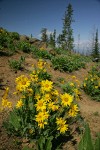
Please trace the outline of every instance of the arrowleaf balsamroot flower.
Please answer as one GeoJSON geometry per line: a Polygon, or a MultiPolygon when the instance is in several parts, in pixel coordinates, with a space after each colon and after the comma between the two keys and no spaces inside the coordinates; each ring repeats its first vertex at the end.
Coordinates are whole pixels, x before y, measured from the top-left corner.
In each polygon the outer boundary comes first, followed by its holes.
{"type": "Polygon", "coordinates": [[[38,100],[36,104],[35,103],[36,109],[37,111],[42,110],[40,111],[46,110],[46,103],[43,99],[39,99],[41,100],[38,100]]]}
{"type": "Polygon", "coordinates": [[[19,108],[23,106],[24,105],[22,99],[21,99],[17,102],[16,107],[17,108],[19,108]]]}
{"type": "Polygon", "coordinates": [[[75,117],[79,111],[78,106],[77,104],[72,104],[68,113],[70,117],[75,117]]]}
{"type": "Polygon", "coordinates": [[[38,63],[38,67],[39,69],[43,69],[45,67],[46,63],[46,62],[41,59],[39,59],[38,63]]]}
{"type": "Polygon", "coordinates": [[[50,92],[52,90],[53,86],[53,82],[48,80],[42,80],[41,83],[41,91],[44,92],[50,92]]]}
{"type": "Polygon", "coordinates": [[[30,74],[31,81],[36,82],[38,81],[38,75],[36,74],[30,74]]]}
{"type": "Polygon", "coordinates": [[[47,102],[51,101],[51,95],[49,93],[45,93],[47,94],[44,94],[43,98],[45,102],[47,102]]]}
{"type": "Polygon", "coordinates": [[[38,121],[38,125],[39,127],[44,129],[44,125],[47,125],[47,122],[45,120],[44,122],[40,121],[39,123],[38,121]]]}
{"type": "Polygon", "coordinates": [[[52,93],[52,95],[57,96],[59,96],[59,92],[55,89],[52,93]]]}
{"type": "Polygon", "coordinates": [[[3,99],[6,99],[8,95],[9,89],[9,88],[8,86],[5,90],[5,92],[3,96],[3,99]]]}
{"type": "Polygon", "coordinates": [[[44,111],[40,112],[36,115],[36,119],[35,119],[37,123],[38,121],[38,125],[40,128],[44,128],[44,124],[45,126],[47,124],[47,120],[49,116],[49,113],[45,111],[43,112],[44,111]]]}
{"type": "Polygon", "coordinates": [[[2,98],[2,105],[1,103],[2,107],[2,111],[4,108],[8,108],[6,107],[11,108],[12,106],[12,102],[8,101],[7,96],[8,96],[9,88],[8,86],[5,90],[5,92],[2,98]]]}
{"type": "Polygon", "coordinates": [[[12,107],[12,102],[11,102],[6,99],[3,99],[2,97],[2,107],[5,108],[7,107],[10,108],[12,107]]]}
{"type": "Polygon", "coordinates": [[[56,118],[56,122],[58,127],[57,130],[61,131],[59,132],[63,134],[68,130],[68,124],[66,124],[66,120],[64,120],[61,116],[60,118],[56,118]]]}
{"type": "Polygon", "coordinates": [[[61,100],[61,104],[64,106],[70,106],[73,100],[73,96],[69,95],[71,94],[65,93],[60,95],[61,100]]]}
{"type": "Polygon", "coordinates": [[[53,102],[49,102],[48,104],[48,108],[53,111],[55,111],[59,109],[59,105],[57,105],[53,102]]]}
{"type": "Polygon", "coordinates": [[[47,119],[48,119],[49,115],[49,113],[45,111],[43,111],[45,112],[41,111],[36,115],[36,119],[34,119],[38,122],[43,121],[47,119]]]}
{"type": "Polygon", "coordinates": [[[28,79],[29,78],[24,75],[19,76],[21,77],[16,78],[16,84],[17,82],[16,90],[21,92],[26,90],[30,85],[30,80],[28,79]]]}

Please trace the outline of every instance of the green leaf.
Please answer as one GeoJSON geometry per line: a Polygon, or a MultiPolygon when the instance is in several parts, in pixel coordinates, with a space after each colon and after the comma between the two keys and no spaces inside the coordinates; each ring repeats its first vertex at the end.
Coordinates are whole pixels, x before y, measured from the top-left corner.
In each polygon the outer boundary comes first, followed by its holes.
{"type": "Polygon", "coordinates": [[[20,127],[19,119],[20,121],[20,119],[14,111],[10,113],[10,116],[9,121],[13,126],[15,129],[16,130],[18,130],[20,127]]]}
{"type": "Polygon", "coordinates": [[[99,134],[95,142],[95,146],[94,150],[100,150],[100,136],[99,134]]]}
{"type": "Polygon", "coordinates": [[[52,144],[53,136],[50,136],[47,140],[45,150],[51,150],[52,146],[52,144]]]}
{"type": "Polygon", "coordinates": [[[85,126],[85,131],[81,140],[78,147],[78,150],[94,150],[94,149],[91,137],[89,125],[87,123],[85,126]]]}
{"type": "Polygon", "coordinates": [[[41,136],[37,142],[38,142],[38,150],[44,150],[45,138],[46,137],[41,136]]]}

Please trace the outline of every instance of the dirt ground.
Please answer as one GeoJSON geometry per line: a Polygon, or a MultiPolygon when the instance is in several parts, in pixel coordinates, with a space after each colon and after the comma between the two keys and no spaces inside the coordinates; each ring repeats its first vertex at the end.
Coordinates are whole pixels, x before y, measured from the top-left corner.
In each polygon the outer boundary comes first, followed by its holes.
{"type": "MultiPolygon", "coordinates": [[[[34,59],[31,54],[26,54],[21,52],[16,54],[12,56],[3,56],[5,55],[0,56],[0,102],[1,104],[1,99],[4,93],[4,89],[9,86],[10,89],[9,98],[13,103],[14,104],[16,103],[17,97],[14,96],[13,93],[15,90],[15,78],[23,74],[28,74],[29,71],[32,70],[32,64],[36,64],[38,59],[34,59]],[[14,59],[18,60],[20,57],[21,56],[25,56],[25,59],[24,70],[20,71],[20,70],[16,72],[12,70],[11,69],[9,66],[8,60],[14,59]]],[[[91,131],[92,136],[94,139],[99,131],[100,133],[100,102],[93,101],[89,96],[84,93],[84,91],[81,91],[81,95],[82,99],[79,101],[80,111],[84,120],[85,120],[89,123],[91,131]]],[[[13,144],[17,142],[18,143],[18,139],[16,140],[16,137],[12,137],[8,135],[7,134],[4,128],[2,128],[2,124],[3,118],[7,115],[4,115],[1,111],[0,118],[0,146],[1,144],[0,150],[18,150],[21,148],[17,146],[19,145],[13,144]]],[[[59,71],[55,71],[52,67],[48,69],[48,71],[52,76],[52,80],[56,82],[57,80],[57,78],[61,77],[68,80],[72,80],[72,75],[75,75],[77,79],[80,83],[81,84],[84,78],[87,74],[93,63],[88,63],[86,67],[86,69],[81,69],[72,73],[63,73],[59,71]]],[[[67,143],[67,148],[66,149],[70,150],[74,150],[76,149],[70,146],[68,148],[68,144],[67,143]]]]}

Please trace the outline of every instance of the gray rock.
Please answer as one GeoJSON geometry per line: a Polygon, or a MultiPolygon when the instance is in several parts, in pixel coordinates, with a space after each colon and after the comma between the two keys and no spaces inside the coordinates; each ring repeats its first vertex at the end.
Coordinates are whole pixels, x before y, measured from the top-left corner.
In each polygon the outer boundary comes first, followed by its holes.
{"type": "Polygon", "coordinates": [[[100,58],[95,58],[94,57],[93,62],[99,62],[100,60],[100,58]]]}

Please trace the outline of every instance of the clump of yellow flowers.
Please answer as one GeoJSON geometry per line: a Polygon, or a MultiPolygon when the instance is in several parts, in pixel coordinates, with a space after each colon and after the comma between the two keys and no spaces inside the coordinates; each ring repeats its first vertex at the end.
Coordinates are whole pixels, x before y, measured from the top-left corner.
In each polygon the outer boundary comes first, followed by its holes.
{"type": "Polygon", "coordinates": [[[8,98],[9,87],[8,86],[5,90],[5,92],[2,98],[2,102],[1,106],[2,104],[1,110],[4,110],[6,108],[12,108],[12,102],[9,101],[8,98]]]}
{"type": "Polygon", "coordinates": [[[79,112],[79,109],[74,96],[70,94],[66,93],[62,93],[60,94],[58,90],[56,90],[52,81],[47,79],[40,78],[39,74],[42,69],[43,72],[44,68],[45,63],[46,64],[43,60],[39,60],[38,64],[38,68],[33,70],[33,72],[27,77],[24,75],[19,76],[21,77],[16,78],[16,94],[20,97],[16,104],[15,108],[17,117],[20,119],[16,120],[19,122],[19,127],[16,132],[22,132],[24,129],[24,134],[27,135],[32,138],[39,138],[42,136],[46,138],[50,137],[52,135],[54,139],[62,134],[68,134],[67,132],[68,130],[69,132],[70,128],[71,121],[68,120],[75,120],[79,112]]]}
{"type": "Polygon", "coordinates": [[[82,87],[85,92],[89,95],[90,95],[93,100],[100,101],[100,76],[96,75],[97,74],[92,74],[88,73],[87,77],[84,78],[86,79],[84,79],[82,87]]]}

